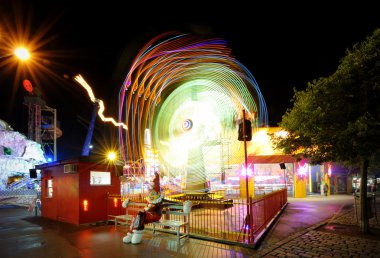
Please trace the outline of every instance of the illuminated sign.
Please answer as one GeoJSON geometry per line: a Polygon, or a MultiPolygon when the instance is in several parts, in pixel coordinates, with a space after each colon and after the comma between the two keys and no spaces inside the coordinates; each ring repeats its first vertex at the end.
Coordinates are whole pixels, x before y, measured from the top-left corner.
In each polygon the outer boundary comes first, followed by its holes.
{"type": "Polygon", "coordinates": [[[104,172],[90,171],[90,185],[111,185],[111,173],[109,172],[104,172]]]}

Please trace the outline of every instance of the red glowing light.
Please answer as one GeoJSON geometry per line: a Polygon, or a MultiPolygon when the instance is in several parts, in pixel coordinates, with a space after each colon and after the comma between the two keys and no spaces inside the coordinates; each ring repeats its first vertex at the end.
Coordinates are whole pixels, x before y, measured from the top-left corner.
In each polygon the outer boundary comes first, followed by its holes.
{"type": "Polygon", "coordinates": [[[24,89],[30,93],[34,92],[33,91],[33,87],[32,84],[29,80],[25,79],[23,82],[23,85],[24,89]]]}

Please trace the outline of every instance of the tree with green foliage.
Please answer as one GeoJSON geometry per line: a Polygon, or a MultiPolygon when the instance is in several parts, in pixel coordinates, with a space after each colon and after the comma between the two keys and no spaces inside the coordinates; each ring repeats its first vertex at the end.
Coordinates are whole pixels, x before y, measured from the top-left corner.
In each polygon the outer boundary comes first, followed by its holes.
{"type": "Polygon", "coordinates": [[[376,29],[372,35],[367,37],[365,41],[355,44],[352,49],[347,49],[345,57],[341,60],[336,72],[327,77],[323,77],[308,83],[306,90],[302,91],[296,91],[292,100],[294,106],[288,109],[278,125],[288,132],[287,138],[277,138],[272,135],[274,144],[277,148],[283,149],[286,154],[310,159],[311,164],[320,164],[324,162],[339,162],[360,166],[361,183],[359,200],[361,217],[360,226],[362,232],[369,232],[368,204],[366,200],[367,196],[367,177],[369,164],[372,156],[380,150],[380,35],[380,29],[376,29]]]}

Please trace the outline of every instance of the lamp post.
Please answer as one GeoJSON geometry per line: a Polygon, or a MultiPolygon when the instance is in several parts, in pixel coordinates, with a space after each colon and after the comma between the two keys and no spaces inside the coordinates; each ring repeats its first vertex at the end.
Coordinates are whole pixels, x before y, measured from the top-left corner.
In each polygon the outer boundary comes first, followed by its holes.
{"type": "Polygon", "coordinates": [[[246,116],[244,108],[243,110],[243,122],[242,129],[244,145],[244,154],[245,164],[244,162],[245,172],[246,192],[247,212],[246,219],[244,227],[244,231],[248,229],[248,238],[249,242],[251,242],[252,232],[253,232],[251,227],[252,225],[252,215],[250,211],[251,203],[251,199],[249,195],[249,188],[248,184],[249,184],[248,173],[248,169],[247,148],[247,138],[251,138],[247,136],[247,129],[251,130],[251,127],[247,128],[246,125],[246,116]]]}

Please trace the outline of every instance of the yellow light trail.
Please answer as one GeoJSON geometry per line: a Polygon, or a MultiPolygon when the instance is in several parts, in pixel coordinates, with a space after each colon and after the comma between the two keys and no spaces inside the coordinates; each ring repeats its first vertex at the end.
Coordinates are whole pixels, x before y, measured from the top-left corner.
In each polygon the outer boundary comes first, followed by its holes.
{"type": "Polygon", "coordinates": [[[84,79],[81,75],[78,75],[73,78],[87,91],[87,92],[92,102],[95,103],[97,102],[99,105],[99,109],[98,114],[102,121],[106,122],[110,122],[114,124],[115,126],[120,127],[120,126],[124,128],[126,130],[128,130],[128,128],[124,123],[120,123],[116,122],[113,118],[108,117],[104,117],[103,113],[105,109],[103,101],[99,99],[96,99],[91,87],[84,79]]]}

